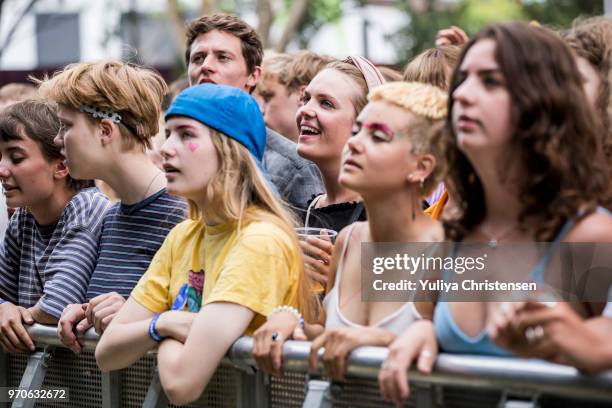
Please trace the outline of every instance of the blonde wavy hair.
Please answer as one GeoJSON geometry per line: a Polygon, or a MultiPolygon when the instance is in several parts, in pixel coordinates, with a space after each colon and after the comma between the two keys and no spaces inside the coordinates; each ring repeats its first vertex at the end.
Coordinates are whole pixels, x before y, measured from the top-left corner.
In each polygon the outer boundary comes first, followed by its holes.
{"type": "MultiPolygon", "coordinates": [[[[50,79],[47,75],[41,80],[34,79],[40,86],[39,92],[43,97],[78,111],[83,104],[91,105],[119,113],[122,117],[121,122],[125,126],[119,126],[122,137],[124,149],[130,150],[139,145],[143,151],[147,148],[151,148],[151,138],[158,133],[162,101],[167,89],[167,85],[161,76],[154,71],[140,67],[133,66],[117,60],[108,60],[99,62],[81,63],[68,65],[62,71],[56,72],[50,79]]],[[[89,121],[100,121],[86,115],[89,121]]]]}
{"type": "Polygon", "coordinates": [[[306,87],[319,72],[324,69],[327,65],[336,60],[332,57],[317,54],[308,50],[303,50],[295,54],[291,62],[287,64],[279,75],[280,82],[287,86],[290,92],[296,92],[301,86],[306,87]]]}
{"type": "Polygon", "coordinates": [[[436,86],[442,89],[447,90],[449,86],[451,75],[456,65],[462,48],[452,45],[442,46],[425,50],[410,61],[405,68],[403,75],[403,80],[409,82],[421,82],[436,86]]]}
{"type": "MultiPolygon", "coordinates": [[[[407,136],[411,143],[413,153],[420,154],[432,153],[437,159],[442,157],[441,135],[444,130],[444,123],[447,113],[447,105],[448,97],[446,92],[435,86],[417,82],[389,82],[376,87],[368,95],[369,102],[384,101],[412,113],[413,118],[407,128],[400,133],[407,136]]],[[[432,172],[424,181],[422,191],[423,195],[429,194],[438,184],[440,178],[444,171],[443,163],[438,160],[432,172]]]]}
{"type": "Polygon", "coordinates": [[[361,71],[353,64],[342,61],[332,61],[324,67],[321,71],[328,69],[332,69],[341,72],[347,76],[357,85],[352,97],[350,98],[355,110],[357,116],[367,103],[368,85],[361,71]]]}
{"type": "Polygon", "coordinates": [[[312,285],[310,280],[304,272],[304,263],[295,231],[298,222],[271,190],[251,154],[245,147],[235,140],[211,128],[211,137],[220,167],[206,187],[205,191],[207,204],[205,208],[200,209],[192,200],[188,200],[190,218],[204,222],[207,218],[220,219],[223,223],[236,221],[238,230],[244,225],[253,222],[265,222],[275,225],[287,234],[298,255],[299,282],[298,287],[298,307],[308,322],[316,322],[320,313],[320,305],[316,296],[312,290],[312,285]]]}

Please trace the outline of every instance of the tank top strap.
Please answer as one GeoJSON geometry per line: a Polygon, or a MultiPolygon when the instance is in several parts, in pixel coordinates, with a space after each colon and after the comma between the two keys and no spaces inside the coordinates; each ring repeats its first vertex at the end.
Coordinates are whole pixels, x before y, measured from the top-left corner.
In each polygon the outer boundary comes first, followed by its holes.
{"type": "Polygon", "coordinates": [[[319,200],[323,197],[323,194],[316,196],[311,202],[307,208],[306,216],[305,219],[305,223],[304,227],[307,228],[308,228],[309,220],[311,212],[311,211],[319,200]]]}
{"type": "Polygon", "coordinates": [[[530,277],[533,282],[540,283],[544,282],[544,275],[547,267],[553,255],[558,248],[561,242],[573,227],[575,224],[575,220],[572,218],[566,221],[561,229],[554,239],[549,245],[545,252],[543,257],[536,265],[532,271],[530,277]]]}
{"type": "Polygon", "coordinates": [[[345,256],[353,229],[354,229],[355,223],[352,223],[348,228],[346,237],[342,247],[334,281],[334,289],[338,290],[338,287],[343,269],[345,256]]]}
{"type": "MultiPolygon", "coordinates": [[[[584,213],[580,210],[576,217],[571,218],[567,220],[546,251],[545,255],[536,266],[532,272],[531,275],[532,280],[539,283],[544,281],[544,273],[549,262],[555,252],[558,248],[560,244],[565,238],[576,224],[576,219],[584,213]]],[[[594,212],[610,215],[612,215],[612,213],[607,209],[598,205],[594,212]]]]}

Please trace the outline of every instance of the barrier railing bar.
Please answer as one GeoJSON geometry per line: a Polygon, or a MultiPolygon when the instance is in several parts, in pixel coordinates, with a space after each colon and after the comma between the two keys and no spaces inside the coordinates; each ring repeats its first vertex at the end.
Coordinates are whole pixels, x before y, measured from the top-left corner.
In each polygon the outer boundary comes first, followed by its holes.
{"type": "Polygon", "coordinates": [[[330,394],[330,382],[322,380],[309,380],[307,384],[306,393],[302,408],[332,408],[332,400],[330,394]]]}
{"type": "Polygon", "coordinates": [[[237,394],[236,396],[237,408],[247,408],[251,406],[252,400],[252,396],[255,395],[255,387],[256,389],[255,380],[255,375],[240,370],[237,380],[237,388],[236,390],[237,394]]]}
{"type": "Polygon", "coordinates": [[[499,407],[502,408],[537,408],[538,406],[532,401],[525,401],[509,400],[502,403],[500,403],[499,407]]]}
{"type": "Polygon", "coordinates": [[[156,364],[153,374],[152,379],[147,391],[142,407],[145,408],[165,408],[168,406],[169,402],[165,393],[163,390],[159,376],[157,365],[156,364]]]}
{"type": "MultiPolygon", "coordinates": [[[[35,390],[40,389],[44,381],[48,365],[53,355],[53,350],[54,346],[46,346],[40,351],[36,351],[29,356],[26,368],[19,385],[19,389],[26,390],[35,390]]],[[[12,408],[30,408],[34,407],[36,400],[21,397],[13,400],[12,408]]]]}
{"type": "MultiPolygon", "coordinates": [[[[590,400],[612,400],[612,371],[595,376],[586,376],[581,374],[573,367],[549,363],[539,360],[533,360],[470,355],[452,355],[443,353],[439,355],[433,373],[425,375],[411,369],[409,375],[411,382],[434,385],[480,387],[489,389],[522,388],[531,392],[548,393],[561,397],[584,398],[590,400]]],[[[376,379],[381,365],[389,351],[385,348],[371,347],[361,347],[352,352],[348,360],[346,378],[376,379]]],[[[305,373],[309,372],[308,361],[310,346],[309,342],[289,341],[284,344],[283,357],[283,371],[305,373]]],[[[252,338],[244,337],[237,340],[231,348],[225,360],[236,366],[256,368],[251,352],[253,343],[252,338]]],[[[34,325],[27,330],[38,345],[49,344],[55,345],[59,344],[55,328],[38,325],[34,325]]],[[[86,350],[94,350],[98,337],[92,329],[85,334],[82,341],[86,350]]],[[[322,350],[319,356],[319,373],[323,375],[322,350]]]]}
{"type": "MultiPolygon", "coordinates": [[[[612,400],[612,371],[596,376],[587,376],[580,374],[578,370],[569,366],[554,364],[539,360],[468,355],[453,355],[444,353],[439,355],[433,373],[425,375],[411,369],[409,373],[410,380],[417,383],[464,386],[497,389],[512,387],[519,387],[544,393],[550,393],[558,396],[605,400],[612,400]]],[[[347,378],[377,379],[379,369],[388,352],[387,348],[371,347],[360,347],[352,352],[347,363],[347,378]]],[[[283,370],[303,373],[308,372],[308,358],[311,345],[307,342],[290,341],[285,343],[283,353],[283,370]]],[[[243,337],[235,342],[229,354],[231,361],[240,360],[249,365],[256,366],[251,354],[252,338],[243,337]]],[[[318,372],[322,374],[323,366],[322,361],[323,349],[319,353],[319,363],[318,372]]]]}
{"type": "Polygon", "coordinates": [[[269,377],[266,373],[260,372],[251,373],[241,370],[240,369],[237,380],[236,399],[238,408],[248,408],[252,407],[259,408],[266,408],[271,406],[271,389],[269,377]]]}
{"type": "Polygon", "coordinates": [[[431,384],[416,384],[413,388],[415,389],[416,397],[416,406],[420,408],[434,408],[435,395],[434,390],[431,384]]]}
{"type": "Polygon", "coordinates": [[[271,384],[269,375],[261,371],[258,371],[254,374],[255,378],[255,407],[259,408],[270,407],[271,405],[271,384]]]}
{"type": "Polygon", "coordinates": [[[121,397],[120,374],[117,370],[112,372],[104,373],[103,372],[101,377],[102,387],[102,408],[115,408],[121,406],[121,397]]]}
{"type": "MultiPolygon", "coordinates": [[[[8,356],[4,352],[4,351],[0,349],[0,387],[8,387],[8,356]]],[[[0,408],[8,408],[9,405],[8,402],[0,402],[0,408]]]]}

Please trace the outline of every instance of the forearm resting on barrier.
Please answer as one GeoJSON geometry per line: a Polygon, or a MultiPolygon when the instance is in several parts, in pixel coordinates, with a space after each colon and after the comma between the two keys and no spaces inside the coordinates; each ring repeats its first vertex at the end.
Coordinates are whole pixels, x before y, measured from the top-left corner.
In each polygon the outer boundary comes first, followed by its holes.
{"type": "MultiPolygon", "coordinates": [[[[418,346],[412,355],[435,363],[435,369],[427,376],[413,368],[409,370],[409,377],[417,385],[417,392],[435,388],[437,393],[444,391],[439,387],[462,387],[476,399],[479,388],[487,395],[488,406],[490,391],[496,390],[511,394],[516,390],[520,390],[522,396],[537,396],[554,395],[555,399],[562,398],[580,399],[581,401],[567,401],[570,406],[582,406],[583,401],[599,401],[608,405],[612,397],[612,371],[593,376],[585,376],[573,367],[547,363],[541,360],[483,356],[443,354],[436,359],[435,352],[423,354],[423,350],[435,350],[418,346]]],[[[355,378],[373,380],[378,378],[382,361],[389,360],[382,371],[390,374],[400,368],[397,359],[392,358],[393,344],[389,349],[381,347],[359,347],[351,352],[347,361],[347,381],[368,393],[368,398],[372,395],[374,384],[369,385],[366,391],[363,382],[354,382],[355,378]]],[[[198,355],[194,353],[191,359],[185,360],[190,351],[179,344],[173,350],[168,346],[168,358],[179,356],[171,371],[162,370],[162,375],[180,374],[177,382],[185,382],[185,387],[171,397],[176,401],[182,401],[176,397],[179,392],[188,392],[185,388],[195,385],[199,393],[210,379],[209,373],[201,384],[193,382],[193,365],[206,365],[206,370],[214,369],[218,361],[202,357],[217,343],[201,338],[200,332],[192,345],[200,350],[198,355]]],[[[284,344],[282,364],[286,372],[306,374],[309,370],[308,363],[312,344],[304,341],[289,341],[284,344]]],[[[243,337],[234,342],[226,356],[230,363],[243,367],[256,367],[252,357],[254,339],[243,337]]],[[[38,347],[59,346],[55,327],[35,324],[26,328],[38,347]]],[[[50,383],[72,384],[80,379],[74,377],[72,369],[66,370],[53,369],[47,373],[50,383]]],[[[83,346],[88,350],[93,350],[99,338],[92,329],[82,336],[83,346]]],[[[60,353],[52,363],[54,367],[74,367],[70,356],[67,362],[60,353]]],[[[12,355],[7,355],[10,377],[24,374],[18,364],[11,363],[12,355]]],[[[411,326],[415,332],[410,337],[415,340],[426,331],[416,323],[411,326]]],[[[223,382],[224,393],[211,395],[212,399],[226,398],[227,386],[232,387],[234,382],[223,382]]],[[[295,399],[296,388],[292,385],[287,388],[277,388],[277,392],[288,393],[295,399]]],[[[77,359],[77,368],[87,370],[88,358],[77,359]]],[[[129,378],[142,380],[141,374],[130,371],[124,374],[129,378]]],[[[323,373],[322,351],[319,355],[318,374],[323,373]]],[[[136,381],[143,395],[146,390],[146,383],[136,381]]],[[[186,401],[197,397],[186,393],[181,396],[186,401]]],[[[211,331],[205,334],[213,339],[220,333],[211,331]]],[[[174,384],[165,381],[164,385],[169,391],[174,384]]],[[[97,387],[88,387],[88,392],[98,393],[97,387]]],[[[395,350],[402,352],[404,346],[395,350]]],[[[355,392],[352,385],[348,390],[355,392]]],[[[228,320],[225,314],[222,319],[228,320]]]]}
{"type": "Polygon", "coordinates": [[[167,339],[161,342],[158,351],[158,367],[161,383],[168,398],[173,404],[181,405],[194,401],[201,395],[220,362],[234,342],[244,333],[254,316],[254,312],[243,306],[231,303],[213,303],[203,307],[195,319],[184,345],[173,339],[167,339]]]}
{"type": "Polygon", "coordinates": [[[112,321],[102,336],[96,349],[95,355],[98,366],[104,372],[121,369],[129,366],[133,364],[149,350],[155,347],[158,344],[150,338],[148,334],[149,325],[154,313],[138,303],[132,298],[129,298],[124,305],[118,314],[112,321]]]}

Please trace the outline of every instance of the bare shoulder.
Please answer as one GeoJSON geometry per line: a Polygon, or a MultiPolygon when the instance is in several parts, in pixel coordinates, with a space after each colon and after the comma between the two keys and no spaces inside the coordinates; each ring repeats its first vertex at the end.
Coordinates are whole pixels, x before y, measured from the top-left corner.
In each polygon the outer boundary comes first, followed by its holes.
{"type": "Polygon", "coordinates": [[[604,211],[596,211],[580,220],[568,234],[566,240],[568,242],[612,242],[612,213],[604,211]]]}
{"type": "Polygon", "coordinates": [[[360,237],[364,227],[364,223],[367,229],[367,222],[356,222],[343,228],[338,235],[335,241],[330,266],[330,274],[327,289],[328,293],[333,287],[335,280],[336,271],[339,266],[341,255],[347,239],[351,240],[348,245],[355,242],[355,240],[361,241],[360,237]],[[348,236],[350,231],[350,238],[348,236]]]}
{"type": "Polygon", "coordinates": [[[350,233],[350,239],[353,243],[356,240],[361,242],[361,237],[365,227],[367,230],[367,221],[360,221],[349,225],[343,228],[338,235],[334,246],[334,250],[341,252],[346,240],[349,233],[350,233]]]}

